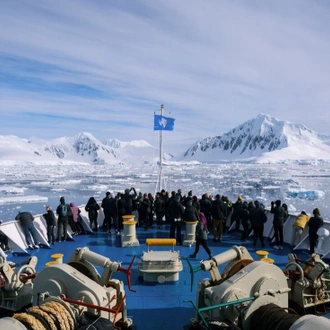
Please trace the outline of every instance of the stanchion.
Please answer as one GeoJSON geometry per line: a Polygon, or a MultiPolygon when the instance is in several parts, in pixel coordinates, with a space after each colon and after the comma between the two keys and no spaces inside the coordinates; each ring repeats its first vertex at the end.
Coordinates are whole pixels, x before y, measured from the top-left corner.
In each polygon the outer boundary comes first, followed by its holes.
{"type": "Polygon", "coordinates": [[[124,215],[123,218],[123,231],[121,237],[122,247],[129,246],[139,246],[139,242],[136,235],[136,227],[137,221],[134,220],[134,215],[124,215]]]}
{"type": "Polygon", "coordinates": [[[260,260],[263,258],[268,258],[268,256],[269,252],[264,250],[257,250],[256,253],[259,257],[259,261],[260,260]]]}
{"type": "Polygon", "coordinates": [[[57,262],[58,263],[63,263],[63,258],[64,254],[60,253],[54,253],[56,254],[52,254],[51,256],[55,262],[56,260],[57,262]]]}
{"type": "Polygon", "coordinates": [[[191,246],[195,244],[196,242],[196,237],[195,239],[196,233],[195,233],[198,220],[195,221],[185,222],[185,231],[183,243],[183,246],[191,246]]]}

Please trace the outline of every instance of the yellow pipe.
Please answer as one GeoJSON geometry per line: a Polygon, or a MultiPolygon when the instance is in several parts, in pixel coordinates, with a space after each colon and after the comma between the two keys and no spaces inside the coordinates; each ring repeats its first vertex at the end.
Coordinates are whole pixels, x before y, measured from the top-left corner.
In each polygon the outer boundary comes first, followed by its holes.
{"type": "Polygon", "coordinates": [[[146,244],[149,245],[175,245],[176,243],[176,239],[174,238],[147,238],[146,240],[146,244]]]}

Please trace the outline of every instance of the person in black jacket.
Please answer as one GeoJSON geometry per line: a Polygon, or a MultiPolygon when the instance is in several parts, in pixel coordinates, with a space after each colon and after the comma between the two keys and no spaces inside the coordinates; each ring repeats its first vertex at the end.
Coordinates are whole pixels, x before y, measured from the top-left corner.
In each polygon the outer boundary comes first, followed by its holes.
{"type": "Polygon", "coordinates": [[[90,197],[85,207],[85,210],[86,212],[87,210],[90,223],[90,227],[96,231],[98,231],[98,221],[97,223],[98,215],[98,211],[100,208],[99,204],[97,202],[94,197],[90,197]]]}
{"type": "Polygon", "coordinates": [[[207,220],[208,228],[211,228],[212,222],[211,209],[212,211],[212,203],[208,193],[206,193],[202,195],[202,199],[200,201],[200,212],[204,213],[205,216],[207,220]]]}
{"type": "Polygon", "coordinates": [[[260,241],[263,248],[264,247],[265,247],[263,234],[264,228],[264,224],[267,220],[267,216],[265,212],[263,207],[260,205],[258,201],[254,202],[255,207],[251,209],[250,210],[250,218],[251,226],[253,230],[254,234],[253,235],[253,245],[255,248],[258,237],[260,241]]]}
{"type": "Polygon", "coordinates": [[[233,204],[233,213],[231,219],[231,226],[235,221],[235,228],[237,234],[239,231],[241,221],[240,216],[240,211],[242,207],[243,203],[242,198],[243,200],[242,195],[240,195],[237,197],[237,201],[233,204]]]}
{"type": "Polygon", "coordinates": [[[150,206],[149,221],[149,226],[153,226],[154,209],[154,198],[152,194],[150,193],[147,194],[150,202],[150,206]]]}
{"type": "Polygon", "coordinates": [[[185,210],[184,209],[183,220],[186,222],[193,222],[198,220],[199,218],[199,213],[196,208],[192,205],[192,200],[191,200],[187,202],[185,210]]]}
{"type": "Polygon", "coordinates": [[[154,208],[156,216],[157,227],[160,228],[162,227],[163,218],[165,214],[165,202],[160,193],[156,193],[156,198],[154,202],[154,208]]]}
{"type": "Polygon", "coordinates": [[[139,217],[141,217],[141,221],[145,224],[145,230],[148,230],[150,223],[151,204],[151,202],[149,198],[147,193],[144,193],[143,196],[142,200],[140,204],[140,210],[139,217]]]}
{"type": "Polygon", "coordinates": [[[119,226],[117,224],[117,207],[115,199],[112,196],[110,192],[106,192],[106,196],[102,201],[101,206],[103,210],[105,218],[104,220],[104,224],[107,230],[107,234],[111,234],[111,227],[113,223],[113,226],[114,224],[117,234],[119,230],[119,226]]]}
{"type": "Polygon", "coordinates": [[[67,205],[63,196],[60,199],[60,203],[57,208],[56,211],[57,216],[58,214],[57,227],[57,234],[56,241],[66,241],[67,239],[68,219],[68,214],[71,213],[70,207],[68,203],[67,205]]]}
{"type": "Polygon", "coordinates": [[[170,220],[170,238],[176,238],[177,244],[177,245],[181,245],[182,243],[181,231],[183,215],[184,213],[184,208],[182,204],[180,202],[180,195],[176,195],[173,201],[170,203],[168,208],[170,220]]]}
{"type": "Polygon", "coordinates": [[[124,194],[123,193],[121,197],[124,201],[125,215],[131,215],[133,210],[133,198],[137,196],[137,195],[136,191],[134,187],[130,188],[126,188],[124,194]],[[133,192],[133,193],[130,192],[134,191],[133,192]]]}
{"type": "Polygon", "coordinates": [[[212,201],[212,208],[211,212],[213,221],[213,233],[214,237],[213,241],[221,241],[223,233],[225,220],[227,215],[225,206],[221,199],[221,197],[218,193],[215,197],[215,200],[212,201]]]}
{"type": "Polygon", "coordinates": [[[55,243],[55,233],[56,219],[53,211],[50,205],[47,205],[46,208],[46,212],[48,213],[43,214],[44,219],[46,220],[47,232],[48,243],[54,245],[55,243]]]}
{"type": "MultiPolygon", "coordinates": [[[[8,237],[0,231],[0,247],[3,251],[7,251],[11,249],[10,248],[8,244],[8,237]]],[[[2,222],[0,219],[0,224],[1,226],[2,222]]]]}
{"type": "Polygon", "coordinates": [[[276,249],[283,249],[283,226],[287,213],[281,205],[281,201],[280,200],[276,200],[275,204],[272,200],[271,205],[271,211],[274,215],[273,223],[274,229],[275,241],[276,243],[274,247],[276,249]]]}
{"type": "Polygon", "coordinates": [[[33,223],[34,219],[33,215],[29,212],[19,212],[15,219],[19,221],[24,233],[26,242],[29,248],[31,249],[35,248],[39,248],[36,230],[33,223]],[[31,236],[31,234],[34,242],[34,245],[32,245],[31,236]]]}
{"type": "Polygon", "coordinates": [[[318,237],[318,236],[317,232],[319,228],[323,226],[323,219],[320,215],[320,210],[317,208],[316,207],[313,211],[313,217],[310,218],[308,222],[309,230],[309,234],[310,248],[309,252],[311,256],[314,252],[315,247],[318,237]]]}
{"type": "Polygon", "coordinates": [[[240,216],[242,227],[243,225],[243,230],[241,238],[242,241],[246,242],[250,231],[250,213],[248,209],[248,203],[245,201],[244,201],[241,210],[240,208],[240,213],[239,218],[240,216]]]}
{"type": "MultiPolygon", "coordinates": [[[[117,208],[117,225],[118,231],[115,233],[119,234],[121,229],[122,231],[123,229],[123,216],[126,215],[125,205],[125,201],[122,193],[118,192],[116,198],[115,197],[117,208]]],[[[140,218],[140,213],[139,215],[139,220],[140,218]]]]}

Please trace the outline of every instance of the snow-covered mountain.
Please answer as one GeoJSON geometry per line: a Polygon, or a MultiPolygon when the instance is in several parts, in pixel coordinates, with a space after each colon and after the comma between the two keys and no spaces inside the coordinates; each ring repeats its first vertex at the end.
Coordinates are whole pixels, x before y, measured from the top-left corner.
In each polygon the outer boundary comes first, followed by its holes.
{"type": "MultiPolygon", "coordinates": [[[[105,142],[105,145],[109,146],[113,148],[118,152],[120,152],[120,156],[122,161],[126,163],[139,163],[150,162],[151,160],[155,161],[159,161],[159,149],[153,148],[151,144],[150,144],[144,140],[134,140],[129,142],[125,142],[114,139],[110,139],[105,142]]],[[[163,156],[164,160],[169,160],[174,156],[168,153],[164,153],[163,156]]]]}
{"type": "Polygon", "coordinates": [[[330,147],[329,145],[330,137],[319,134],[309,129],[302,125],[280,120],[265,114],[261,114],[256,117],[244,123],[224,134],[218,136],[205,138],[196,142],[185,152],[182,155],[175,158],[176,161],[189,160],[212,163],[235,162],[242,162],[265,163],[317,161],[319,160],[330,161],[330,147]]]}
{"type": "MultiPolygon", "coordinates": [[[[262,114],[244,123],[224,134],[199,140],[180,156],[174,157],[170,154],[164,154],[164,161],[172,164],[185,162],[206,163],[227,163],[231,162],[270,163],[288,162],[313,163],[320,161],[330,162],[330,136],[321,135],[301,125],[279,120],[268,115],[262,114]]],[[[0,136],[0,163],[9,162],[15,163],[20,162],[66,164],[74,163],[97,164],[110,164],[123,163],[132,164],[155,163],[159,160],[159,151],[147,142],[142,140],[136,140],[128,142],[123,142],[116,139],[109,139],[103,143],[89,133],[81,133],[71,137],[63,137],[52,140],[44,140],[34,137],[29,140],[10,135],[6,136],[0,136]]]]}
{"type": "MultiPolygon", "coordinates": [[[[91,164],[109,164],[122,163],[139,164],[148,162],[155,163],[159,160],[159,151],[145,141],[138,141],[124,142],[117,140],[109,140],[103,143],[97,139],[90,133],[80,133],[72,137],[63,137],[51,140],[43,140],[32,136],[29,140],[20,138],[12,135],[6,136],[0,136],[0,162],[12,163],[21,162],[56,164],[84,163],[91,164]]],[[[169,160],[172,156],[168,154],[164,154],[164,160],[169,160]]]]}

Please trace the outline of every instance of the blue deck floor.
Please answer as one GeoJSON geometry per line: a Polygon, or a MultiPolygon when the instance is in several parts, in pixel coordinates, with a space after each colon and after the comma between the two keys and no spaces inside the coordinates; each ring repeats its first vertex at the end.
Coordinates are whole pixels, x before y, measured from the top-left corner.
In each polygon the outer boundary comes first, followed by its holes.
{"type": "MultiPolygon", "coordinates": [[[[132,247],[121,247],[120,236],[114,234],[110,236],[106,232],[100,231],[92,235],[88,234],[75,236],[73,241],[56,243],[52,248],[41,248],[37,250],[32,250],[30,254],[38,257],[37,272],[45,267],[46,262],[51,260],[52,253],[63,253],[65,263],[75,248],[87,246],[90,250],[107,257],[111,260],[121,262],[123,268],[128,268],[135,254],[136,258],[132,269],[131,284],[136,293],[128,290],[126,275],[122,273],[114,273],[112,277],[122,280],[125,284],[125,288],[127,295],[127,316],[133,319],[133,325],[140,330],[155,330],[166,329],[179,330],[189,323],[190,318],[194,317],[194,310],[191,304],[183,301],[188,300],[196,301],[197,282],[201,279],[210,277],[210,273],[202,271],[195,273],[195,278],[191,292],[191,276],[187,261],[183,259],[183,269],[179,274],[179,280],[174,282],[156,283],[145,282],[138,275],[138,262],[143,252],[148,250],[145,242],[146,238],[159,237],[168,237],[169,227],[163,229],[151,228],[147,231],[137,226],[137,235],[140,245],[132,247]]],[[[221,243],[213,242],[211,233],[207,242],[214,256],[229,249],[234,245],[243,245],[240,239],[240,235],[231,232],[225,234],[221,243]]],[[[287,256],[291,251],[289,246],[285,245],[283,250],[275,250],[265,238],[266,247],[261,250],[267,250],[270,258],[274,259],[276,265],[283,269],[287,263],[287,256]]],[[[187,256],[194,252],[194,246],[176,246],[175,250],[180,251],[180,256],[187,256]]],[[[255,248],[251,245],[253,240],[243,243],[255,260],[259,259],[256,251],[261,249],[260,245],[255,248]]],[[[190,259],[193,266],[198,266],[201,260],[207,258],[207,254],[201,246],[197,259],[190,259]]],[[[9,255],[8,260],[19,262],[27,259],[27,256],[15,256],[9,255]]],[[[294,251],[300,259],[308,259],[307,251],[294,251]]],[[[155,247],[151,250],[171,250],[169,246],[155,247]]],[[[98,269],[101,274],[102,269],[98,269]]]]}

